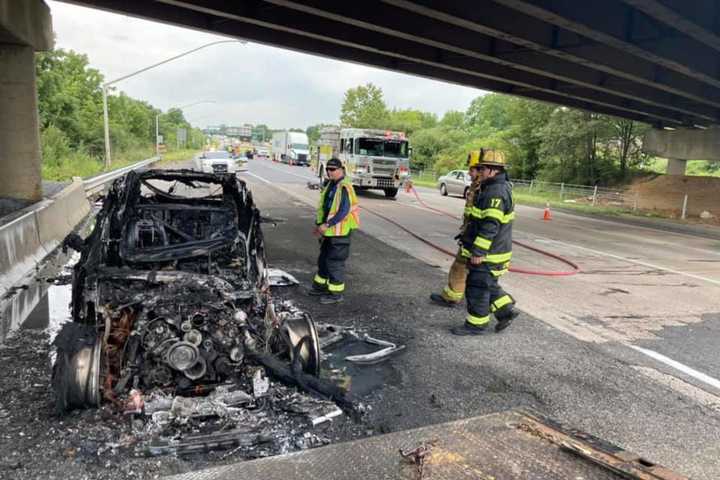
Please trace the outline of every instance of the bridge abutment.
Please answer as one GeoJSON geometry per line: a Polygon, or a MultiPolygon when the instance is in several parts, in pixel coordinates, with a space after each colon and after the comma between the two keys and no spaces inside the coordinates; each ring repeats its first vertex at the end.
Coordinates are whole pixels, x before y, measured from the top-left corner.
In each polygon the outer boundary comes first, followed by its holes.
{"type": "Polygon", "coordinates": [[[38,111],[34,59],[35,51],[51,49],[53,41],[49,9],[42,0],[28,0],[20,2],[13,0],[0,0],[0,198],[32,202],[42,199],[41,158],[38,111]]]}

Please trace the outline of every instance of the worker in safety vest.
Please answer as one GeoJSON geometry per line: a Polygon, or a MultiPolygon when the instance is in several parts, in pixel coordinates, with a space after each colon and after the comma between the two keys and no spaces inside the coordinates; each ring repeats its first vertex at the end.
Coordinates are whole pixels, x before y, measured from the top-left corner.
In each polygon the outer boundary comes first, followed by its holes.
{"type": "MultiPolygon", "coordinates": [[[[463,255],[462,248],[459,248],[453,264],[451,266],[448,277],[448,284],[439,295],[437,292],[430,295],[430,300],[439,305],[449,307],[454,307],[459,305],[463,299],[466,285],[467,269],[467,264],[468,258],[463,255]]],[[[469,224],[471,217],[471,213],[476,194],[480,187],[480,180],[477,167],[479,163],[481,150],[469,152],[467,159],[468,173],[472,181],[468,189],[466,196],[466,201],[462,224],[460,228],[460,232],[456,239],[460,239],[469,224]]]]}
{"type": "Polygon", "coordinates": [[[320,238],[320,254],[318,260],[318,271],[314,278],[309,295],[321,295],[320,304],[332,304],[342,302],[345,288],[344,278],[345,262],[349,255],[352,231],[359,228],[359,209],[356,195],[351,182],[345,175],[345,171],[339,159],[331,157],[325,168],[329,180],[322,189],[317,210],[315,234],[320,238]]]}
{"type": "Polygon", "coordinates": [[[498,280],[508,270],[512,254],[512,224],[515,216],[512,189],[506,170],[506,158],[500,151],[482,149],[477,167],[480,180],[480,190],[477,194],[470,212],[470,222],[460,238],[462,252],[468,259],[468,270],[465,293],[468,313],[464,325],[450,329],[454,335],[481,335],[487,332],[491,313],[496,317],[495,331],[499,332],[507,328],[518,314],[514,307],[516,301],[499,286],[498,280]]]}

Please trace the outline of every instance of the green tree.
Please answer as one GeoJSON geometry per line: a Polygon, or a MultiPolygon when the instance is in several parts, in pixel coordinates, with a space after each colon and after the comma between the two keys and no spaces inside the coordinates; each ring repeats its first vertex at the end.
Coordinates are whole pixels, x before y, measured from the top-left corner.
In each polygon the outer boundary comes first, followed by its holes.
{"type": "Polygon", "coordinates": [[[466,120],[469,126],[477,132],[488,134],[492,132],[501,131],[509,128],[512,123],[510,116],[510,105],[518,99],[516,98],[501,94],[492,93],[478,97],[472,101],[466,113],[466,120]]]}
{"type": "Polygon", "coordinates": [[[254,140],[262,142],[266,142],[270,140],[272,136],[271,131],[267,125],[263,124],[260,124],[253,127],[252,135],[254,140]]]}
{"type": "Polygon", "coordinates": [[[440,125],[446,128],[457,129],[463,129],[465,126],[465,113],[461,111],[450,110],[445,113],[440,121],[440,125]]]}
{"type": "Polygon", "coordinates": [[[433,113],[412,109],[394,109],[388,113],[388,120],[385,128],[392,130],[405,132],[408,135],[412,135],[413,132],[423,129],[431,128],[437,125],[437,116],[433,113]]]}
{"type": "Polygon", "coordinates": [[[345,93],[343,103],[341,109],[340,122],[343,127],[368,128],[386,128],[388,123],[389,115],[386,105],[383,98],[383,93],[381,89],[369,82],[368,84],[349,89],[345,93]]]}

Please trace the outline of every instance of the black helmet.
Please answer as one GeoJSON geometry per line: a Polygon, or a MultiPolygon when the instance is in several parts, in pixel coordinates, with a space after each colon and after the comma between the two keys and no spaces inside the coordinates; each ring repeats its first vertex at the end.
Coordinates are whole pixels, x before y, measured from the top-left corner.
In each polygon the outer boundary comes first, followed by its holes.
{"type": "Polygon", "coordinates": [[[332,158],[326,163],[326,168],[330,167],[337,168],[343,168],[342,162],[337,158],[332,158]]]}

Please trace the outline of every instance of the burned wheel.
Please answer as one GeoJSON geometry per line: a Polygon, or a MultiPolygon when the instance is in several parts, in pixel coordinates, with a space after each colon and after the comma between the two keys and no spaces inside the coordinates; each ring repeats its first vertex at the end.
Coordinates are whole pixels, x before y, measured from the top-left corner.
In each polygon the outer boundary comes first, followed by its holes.
{"type": "Polygon", "coordinates": [[[297,357],[301,365],[304,372],[313,375],[318,376],[320,372],[320,350],[319,337],[313,321],[309,316],[306,315],[301,318],[291,319],[287,320],[283,325],[284,330],[287,338],[291,361],[295,362],[297,357]]]}
{"type": "Polygon", "coordinates": [[[96,407],[101,404],[100,382],[101,340],[92,328],[75,323],[70,323],[63,328],[56,339],[57,357],[53,368],[52,383],[56,396],[56,410],[60,413],[76,408],[96,407]]]}

